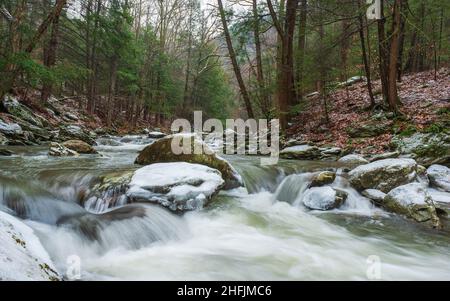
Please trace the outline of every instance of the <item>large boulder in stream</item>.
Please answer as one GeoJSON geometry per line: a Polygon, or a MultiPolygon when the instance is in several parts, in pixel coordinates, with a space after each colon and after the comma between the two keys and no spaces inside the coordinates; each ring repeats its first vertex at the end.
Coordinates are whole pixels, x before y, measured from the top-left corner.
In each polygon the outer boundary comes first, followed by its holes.
{"type": "Polygon", "coordinates": [[[400,186],[392,190],[388,193],[380,204],[384,208],[389,211],[396,213],[401,214],[413,219],[418,222],[428,222],[435,228],[441,228],[441,224],[440,217],[446,215],[446,211],[437,206],[429,194],[425,185],[418,183],[412,183],[400,186]]]}
{"type": "Polygon", "coordinates": [[[185,162],[205,165],[213,169],[219,170],[225,182],[224,189],[231,189],[243,186],[243,181],[238,173],[228,162],[217,155],[201,140],[194,135],[188,134],[175,134],[160,139],[149,145],[142,150],[135,161],[136,164],[145,165],[156,163],[171,162],[185,162]],[[172,147],[172,143],[177,144],[175,143],[180,142],[181,147],[186,147],[191,150],[190,153],[184,152],[180,154],[174,154],[172,147]],[[194,151],[195,148],[202,150],[200,154],[195,154],[194,151]],[[190,142],[190,146],[182,143],[186,140],[190,142]]]}
{"type": "Polygon", "coordinates": [[[72,150],[78,152],[76,153],[89,154],[97,154],[97,151],[90,145],[83,141],[79,140],[68,140],[61,144],[65,147],[72,150]]]}
{"type": "Polygon", "coordinates": [[[59,157],[74,156],[78,156],[79,154],[75,151],[68,148],[58,143],[54,142],[52,142],[49,147],[49,150],[48,155],[51,156],[59,157]]]}
{"type": "Polygon", "coordinates": [[[326,211],[332,209],[337,208],[343,204],[347,197],[347,194],[342,191],[335,190],[329,186],[325,186],[321,187],[314,187],[307,190],[305,192],[302,199],[303,204],[309,209],[326,211]]]}
{"type": "Polygon", "coordinates": [[[222,178],[221,173],[217,170],[203,165],[180,162],[174,163],[158,163],[149,165],[139,169],[134,173],[129,184],[129,188],[125,195],[133,202],[140,201],[157,203],[174,211],[180,211],[193,210],[201,208],[222,188],[225,182],[222,178]]]}
{"type": "Polygon", "coordinates": [[[450,192],[450,168],[449,168],[445,166],[434,164],[436,165],[431,165],[427,170],[427,174],[430,181],[431,185],[441,190],[448,192],[450,192]]]}
{"type": "Polygon", "coordinates": [[[1,211],[0,213],[0,281],[56,281],[61,279],[56,270],[47,253],[32,229],[18,219],[1,211]]]}
{"type": "Polygon", "coordinates": [[[349,172],[349,181],[355,188],[361,191],[367,189],[378,189],[385,193],[386,193],[398,186],[412,182],[416,177],[417,163],[412,159],[386,159],[359,166],[349,172]]]}
{"type": "Polygon", "coordinates": [[[310,188],[315,187],[323,186],[329,184],[333,183],[336,177],[336,173],[331,171],[324,171],[320,172],[313,177],[309,186],[310,188]]]}

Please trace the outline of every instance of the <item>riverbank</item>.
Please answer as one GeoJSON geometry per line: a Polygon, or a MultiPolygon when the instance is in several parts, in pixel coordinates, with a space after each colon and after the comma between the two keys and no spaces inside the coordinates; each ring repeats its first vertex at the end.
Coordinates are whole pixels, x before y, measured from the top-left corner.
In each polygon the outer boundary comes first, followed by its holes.
{"type": "MultiPolygon", "coordinates": [[[[288,130],[288,138],[312,143],[318,146],[334,146],[367,155],[372,155],[392,150],[394,141],[400,137],[409,137],[415,134],[449,134],[450,122],[450,69],[443,68],[438,71],[435,81],[433,71],[428,71],[404,75],[402,82],[398,84],[400,98],[403,105],[400,109],[403,115],[397,117],[392,113],[384,111],[379,107],[374,110],[369,109],[370,101],[365,81],[359,81],[331,92],[327,99],[329,114],[329,122],[326,121],[322,102],[318,95],[313,93],[302,103],[300,113],[293,118],[291,126],[288,130]]],[[[377,79],[373,84],[376,102],[381,103],[381,83],[377,79]]]]}

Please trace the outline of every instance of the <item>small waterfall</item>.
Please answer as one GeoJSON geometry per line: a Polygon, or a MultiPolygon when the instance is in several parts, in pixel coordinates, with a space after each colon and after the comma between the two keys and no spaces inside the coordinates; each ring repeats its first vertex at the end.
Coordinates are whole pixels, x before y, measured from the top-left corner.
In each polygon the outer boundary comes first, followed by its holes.
{"type": "Polygon", "coordinates": [[[133,204],[117,208],[101,214],[85,213],[67,216],[60,218],[55,226],[48,225],[32,222],[33,228],[37,230],[37,235],[58,263],[64,265],[69,256],[76,255],[86,261],[95,260],[100,256],[115,250],[136,250],[158,242],[164,242],[182,239],[189,234],[184,219],[179,217],[156,205],[133,204]]]}
{"type": "Polygon", "coordinates": [[[68,202],[62,201],[47,191],[42,188],[36,183],[29,182],[25,183],[14,179],[6,178],[0,176],[0,204],[9,209],[17,216],[24,219],[29,219],[39,221],[44,223],[53,224],[62,216],[72,214],[78,214],[85,211],[83,208],[73,202],[68,202]]]}
{"type": "MultiPolygon", "coordinates": [[[[295,206],[301,206],[304,194],[312,180],[313,176],[318,173],[301,173],[287,176],[278,187],[274,194],[274,199],[280,201],[289,203],[295,206]]],[[[375,206],[371,202],[371,201],[363,196],[351,186],[347,179],[345,178],[341,169],[338,169],[336,173],[336,177],[333,183],[329,184],[331,187],[346,193],[347,197],[343,205],[339,206],[339,210],[347,210],[356,211],[370,215],[375,210],[375,206]]]]}
{"type": "Polygon", "coordinates": [[[274,193],[274,198],[279,201],[288,202],[286,203],[294,204],[295,201],[302,198],[301,197],[308,187],[308,186],[311,181],[313,173],[305,173],[303,174],[297,174],[291,175],[285,178],[274,193]]]}

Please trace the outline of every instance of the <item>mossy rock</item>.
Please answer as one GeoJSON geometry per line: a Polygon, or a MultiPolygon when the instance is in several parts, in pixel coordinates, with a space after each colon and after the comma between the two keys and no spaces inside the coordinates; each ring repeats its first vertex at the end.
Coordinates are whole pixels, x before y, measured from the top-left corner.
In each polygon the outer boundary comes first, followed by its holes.
{"type": "Polygon", "coordinates": [[[6,95],[3,100],[3,106],[6,112],[18,118],[26,121],[30,123],[35,126],[42,128],[43,124],[41,120],[35,116],[31,110],[19,102],[16,98],[11,95],[6,95]]]}
{"type": "Polygon", "coordinates": [[[190,154],[185,153],[175,154],[172,150],[172,142],[175,137],[183,141],[182,137],[186,137],[186,134],[174,134],[158,140],[143,149],[135,160],[135,163],[141,165],[147,165],[155,163],[176,162],[184,162],[201,164],[220,171],[225,182],[224,189],[231,189],[243,186],[242,179],[235,169],[225,160],[216,155],[205,143],[192,135],[185,140],[189,139],[191,148],[190,154]],[[194,154],[194,148],[196,147],[203,150],[200,154],[194,154]]]}

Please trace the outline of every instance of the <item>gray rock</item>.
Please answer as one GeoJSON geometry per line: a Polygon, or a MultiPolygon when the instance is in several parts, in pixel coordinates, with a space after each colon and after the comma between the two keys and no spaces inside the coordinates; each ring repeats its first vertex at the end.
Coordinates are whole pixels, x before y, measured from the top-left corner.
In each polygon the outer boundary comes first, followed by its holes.
{"type": "Polygon", "coordinates": [[[395,152],[389,152],[375,155],[370,158],[370,162],[372,162],[385,159],[394,158],[396,158],[401,154],[397,151],[393,151],[395,152]]]}
{"type": "Polygon", "coordinates": [[[299,145],[305,145],[309,143],[307,141],[294,139],[291,139],[287,141],[284,146],[287,147],[289,147],[299,145]]]}
{"type": "Polygon", "coordinates": [[[79,153],[88,154],[97,154],[97,151],[91,146],[85,142],[80,140],[69,140],[62,143],[63,146],[79,153]]]}
{"type": "Polygon", "coordinates": [[[448,192],[450,192],[450,168],[449,168],[445,166],[435,164],[431,166],[427,169],[427,173],[430,180],[431,185],[441,190],[448,192]]]}
{"type": "Polygon", "coordinates": [[[357,126],[353,126],[349,128],[346,129],[348,135],[353,138],[365,138],[374,137],[384,133],[388,131],[389,130],[389,126],[388,125],[383,123],[377,122],[378,123],[373,123],[365,124],[357,126]]]}
{"type": "Polygon", "coordinates": [[[386,196],[381,204],[382,207],[389,211],[396,213],[401,214],[413,219],[418,222],[428,222],[435,228],[441,228],[440,216],[445,216],[446,212],[437,206],[428,193],[425,185],[418,183],[412,183],[400,186],[390,191],[386,196]]]}
{"type": "Polygon", "coordinates": [[[331,171],[322,171],[314,176],[309,186],[310,187],[317,187],[322,186],[333,183],[336,177],[336,173],[331,171]]]}
{"type": "Polygon", "coordinates": [[[371,200],[375,203],[379,205],[382,203],[386,195],[385,193],[379,190],[375,189],[367,189],[363,191],[362,190],[362,195],[371,200]]]}
{"type": "Polygon", "coordinates": [[[64,156],[78,156],[78,154],[77,152],[66,147],[58,143],[54,142],[53,141],[50,145],[48,155],[53,156],[63,157],[64,156]]]}
{"type": "Polygon", "coordinates": [[[23,131],[21,127],[16,123],[7,123],[0,120],[0,132],[4,134],[5,135],[11,136],[15,136],[22,135],[23,133],[23,131]]]}
{"type": "Polygon", "coordinates": [[[363,76],[354,76],[343,82],[338,83],[337,86],[337,87],[341,87],[339,88],[350,86],[356,83],[364,81],[367,81],[367,78],[363,76]]]}
{"type": "Polygon", "coordinates": [[[398,186],[411,182],[415,179],[417,166],[416,162],[411,159],[386,159],[359,166],[349,172],[349,181],[355,188],[361,191],[367,189],[377,189],[386,193],[398,186]]]}
{"type": "Polygon", "coordinates": [[[297,145],[295,146],[287,147],[280,152],[280,156],[283,158],[287,159],[308,160],[313,160],[318,159],[321,157],[321,153],[318,147],[314,146],[306,145],[297,145]]]}
{"type": "Polygon", "coordinates": [[[67,126],[63,126],[60,128],[59,139],[64,141],[67,140],[80,140],[85,142],[89,144],[90,145],[95,145],[95,140],[90,136],[88,131],[86,131],[79,126],[75,125],[69,125],[67,126]]]}
{"type": "Polygon", "coordinates": [[[370,162],[360,155],[354,154],[349,154],[339,159],[338,162],[349,164],[366,164],[370,162]]]}
{"type": "Polygon", "coordinates": [[[302,199],[303,204],[309,209],[326,211],[332,209],[337,208],[342,205],[346,198],[346,195],[341,192],[338,192],[329,186],[324,186],[322,187],[314,187],[306,190],[302,199]]]}
{"type": "Polygon", "coordinates": [[[79,120],[78,116],[77,116],[74,114],[69,112],[65,112],[67,113],[64,113],[64,117],[65,117],[69,120],[73,121],[77,121],[79,120]]]}

